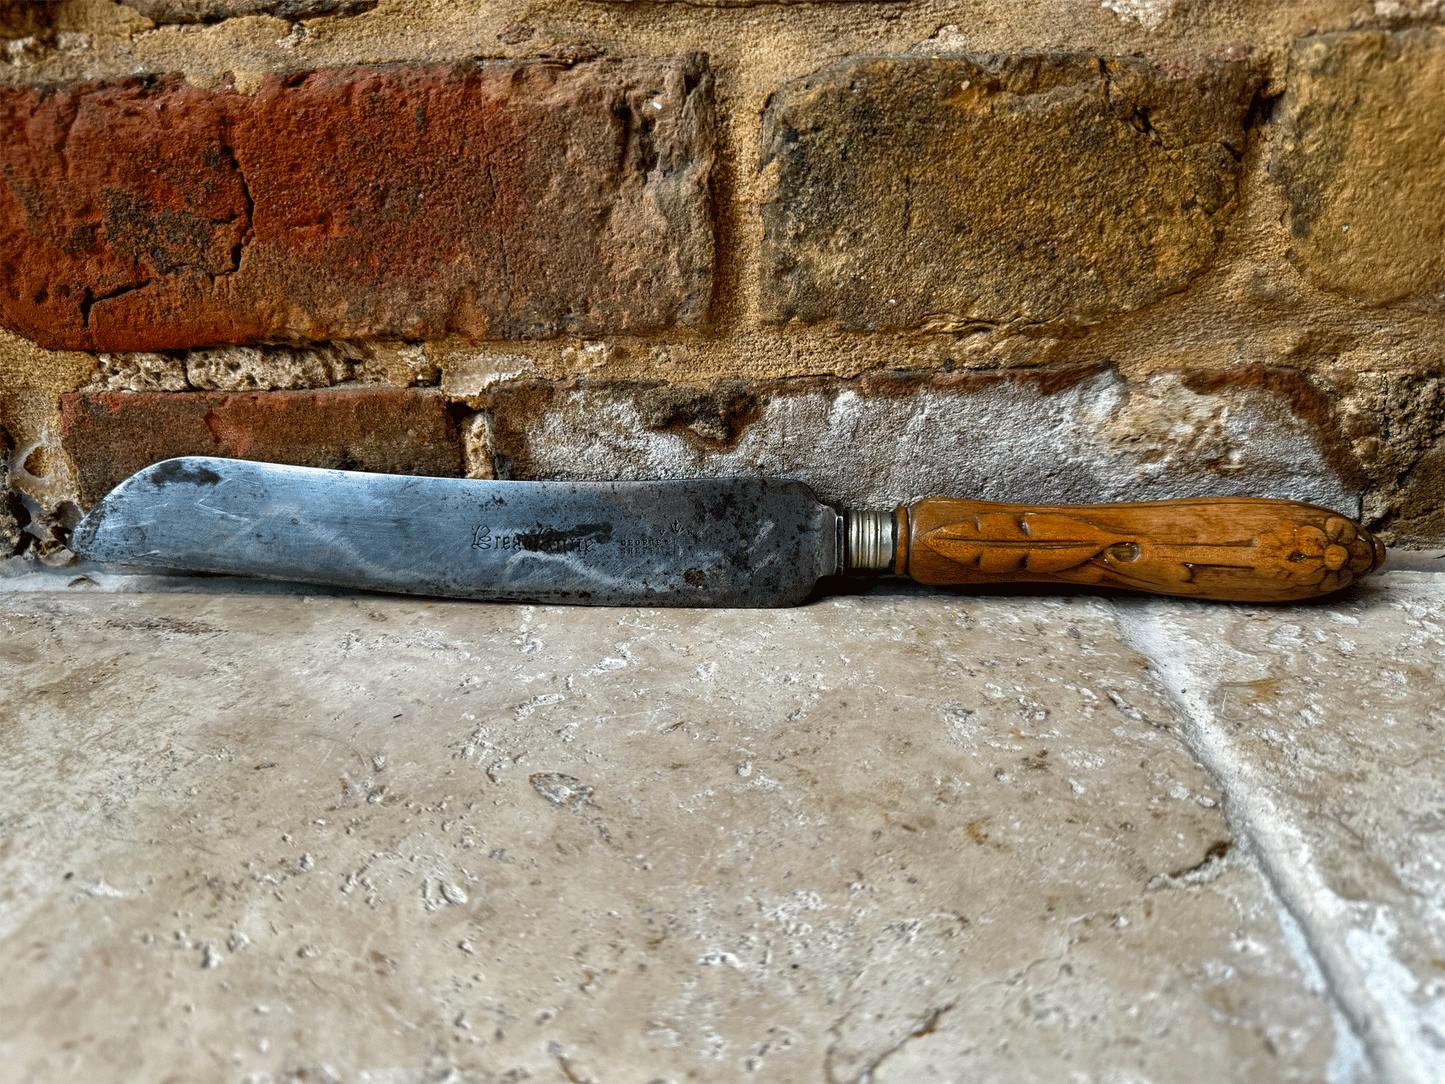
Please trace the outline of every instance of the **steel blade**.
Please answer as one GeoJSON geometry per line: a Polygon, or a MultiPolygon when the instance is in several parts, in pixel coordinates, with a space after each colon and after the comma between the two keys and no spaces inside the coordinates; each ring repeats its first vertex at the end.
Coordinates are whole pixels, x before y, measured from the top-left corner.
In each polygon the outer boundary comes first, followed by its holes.
{"type": "Polygon", "coordinates": [[[758,607],[796,604],[811,592],[819,577],[839,571],[839,515],[798,482],[766,479],[702,479],[644,482],[559,483],[426,478],[327,470],[203,457],[187,457],[156,464],[127,479],[93,508],[73,533],[71,549],[95,561],[264,577],[408,594],[582,604],[758,607]]]}

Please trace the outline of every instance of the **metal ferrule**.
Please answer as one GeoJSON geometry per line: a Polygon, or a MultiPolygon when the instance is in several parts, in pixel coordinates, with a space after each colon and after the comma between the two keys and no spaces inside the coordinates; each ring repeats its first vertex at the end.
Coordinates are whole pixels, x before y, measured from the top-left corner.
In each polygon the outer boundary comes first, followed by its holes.
{"type": "Polygon", "coordinates": [[[845,511],[846,525],[846,570],[855,571],[892,569],[894,563],[895,551],[895,527],[893,513],[850,509],[845,511]]]}

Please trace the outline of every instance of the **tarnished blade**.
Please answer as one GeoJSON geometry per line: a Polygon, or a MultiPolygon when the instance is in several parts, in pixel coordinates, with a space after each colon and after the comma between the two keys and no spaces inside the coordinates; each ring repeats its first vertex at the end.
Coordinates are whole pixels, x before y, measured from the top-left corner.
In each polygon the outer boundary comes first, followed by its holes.
{"type": "Polygon", "coordinates": [[[838,571],[838,515],[798,482],[762,479],[705,479],[647,482],[549,483],[424,478],[325,470],[204,457],[185,457],[154,464],[126,480],[91,510],[74,532],[70,548],[94,561],[248,575],[409,594],[581,604],[762,607],[797,604],[810,593],[819,577],[838,571]]]}

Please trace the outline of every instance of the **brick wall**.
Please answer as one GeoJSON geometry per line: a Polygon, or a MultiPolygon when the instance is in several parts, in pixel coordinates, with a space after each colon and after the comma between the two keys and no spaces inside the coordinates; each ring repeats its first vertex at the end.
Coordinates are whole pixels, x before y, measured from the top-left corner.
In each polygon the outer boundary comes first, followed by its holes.
{"type": "Polygon", "coordinates": [[[1188,0],[777,3],[476,0],[76,0],[44,5],[0,0],[0,451],[9,461],[0,546],[58,562],[75,516],[133,469],[170,454],[201,453],[420,474],[561,478],[769,472],[806,479],[827,499],[880,507],[922,493],[1073,502],[1239,493],[1308,499],[1353,512],[1397,544],[1445,543],[1445,7],[1436,0],[1217,4],[1188,0]]]}

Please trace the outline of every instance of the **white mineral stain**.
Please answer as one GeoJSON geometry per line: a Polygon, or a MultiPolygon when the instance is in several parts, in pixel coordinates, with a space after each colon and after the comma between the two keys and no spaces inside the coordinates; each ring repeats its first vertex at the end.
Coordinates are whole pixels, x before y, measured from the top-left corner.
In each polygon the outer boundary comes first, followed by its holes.
{"type": "Polygon", "coordinates": [[[531,716],[537,709],[563,702],[567,698],[562,694],[540,694],[518,705],[515,710],[515,715],[519,719],[531,716]]]}
{"type": "Polygon", "coordinates": [[[90,897],[123,899],[128,898],[130,894],[111,885],[102,878],[78,886],[79,891],[84,895],[90,897]]]}
{"type": "Polygon", "coordinates": [[[738,970],[742,970],[744,966],[740,958],[730,952],[722,951],[712,951],[700,956],[697,961],[700,966],[716,966],[721,965],[731,967],[738,970]]]}

